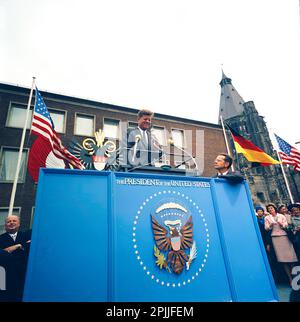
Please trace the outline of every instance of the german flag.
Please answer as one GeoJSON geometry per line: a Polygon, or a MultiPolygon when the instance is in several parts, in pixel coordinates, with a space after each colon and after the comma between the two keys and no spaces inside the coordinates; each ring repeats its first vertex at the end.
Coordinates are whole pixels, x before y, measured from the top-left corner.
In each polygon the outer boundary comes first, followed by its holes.
{"type": "Polygon", "coordinates": [[[234,141],[235,148],[237,153],[242,153],[249,162],[252,162],[252,166],[267,166],[275,164],[280,164],[280,162],[274,159],[250,141],[246,139],[240,135],[235,131],[227,125],[231,133],[232,137],[234,141]]]}

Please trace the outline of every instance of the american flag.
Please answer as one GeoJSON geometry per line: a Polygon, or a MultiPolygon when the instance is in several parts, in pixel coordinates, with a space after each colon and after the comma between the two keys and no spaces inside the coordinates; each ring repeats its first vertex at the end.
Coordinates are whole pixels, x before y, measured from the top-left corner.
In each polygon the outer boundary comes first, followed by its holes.
{"type": "Polygon", "coordinates": [[[52,148],[53,154],[60,159],[66,160],[75,168],[82,169],[84,168],[79,159],[73,155],[63,146],[61,141],[59,137],[54,129],[54,124],[52,120],[49,112],[44,102],[42,97],[37,88],[36,89],[36,96],[33,116],[31,128],[31,132],[37,136],[41,136],[49,142],[52,148]]]}
{"type": "Polygon", "coordinates": [[[289,144],[281,138],[275,134],[276,139],[278,143],[280,150],[279,155],[282,161],[282,163],[287,164],[294,166],[294,170],[296,171],[300,171],[300,151],[295,148],[289,144]]]}

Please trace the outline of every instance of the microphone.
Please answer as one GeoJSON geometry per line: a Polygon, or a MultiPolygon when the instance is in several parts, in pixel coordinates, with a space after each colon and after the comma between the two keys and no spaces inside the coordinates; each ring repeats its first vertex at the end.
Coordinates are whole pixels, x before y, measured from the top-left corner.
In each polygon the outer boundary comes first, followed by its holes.
{"type": "Polygon", "coordinates": [[[176,146],[174,144],[174,140],[170,138],[169,140],[168,138],[168,143],[173,146],[176,146]]]}
{"type": "Polygon", "coordinates": [[[135,137],[135,144],[139,142],[141,139],[142,138],[140,134],[137,134],[135,137]]]}
{"type": "Polygon", "coordinates": [[[142,138],[140,134],[137,134],[135,137],[134,149],[133,152],[132,161],[134,164],[135,155],[136,157],[137,144],[141,139],[142,138]]]}

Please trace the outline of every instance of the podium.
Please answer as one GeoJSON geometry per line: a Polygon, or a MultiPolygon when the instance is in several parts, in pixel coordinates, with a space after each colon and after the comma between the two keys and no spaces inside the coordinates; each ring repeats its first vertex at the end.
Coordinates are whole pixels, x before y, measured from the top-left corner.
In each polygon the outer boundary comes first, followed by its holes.
{"type": "Polygon", "coordinates": [[[256,220],[247,182],[233,185],[221,179],[164,175],[166,174],[69,170],[63,169],[42,169],[40,173],[32,234],[32,241],[29,259],[23,300],[27,302],[39,301],[122,302],[174,302],[233,301],[277,301],[278,297],[256,220]]]}

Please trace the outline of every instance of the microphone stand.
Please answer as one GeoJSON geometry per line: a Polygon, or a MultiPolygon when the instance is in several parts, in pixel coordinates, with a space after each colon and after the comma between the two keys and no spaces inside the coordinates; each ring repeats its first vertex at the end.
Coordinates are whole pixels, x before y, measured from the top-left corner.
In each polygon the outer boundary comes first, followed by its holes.
{"type": "MultiPolygon", "coordinates": [[[[181,165],[185,164],[189,161],[193,159],[191,158],[190,158],[186,160],[185,160],[176,166],[175,167],[175,168],[179,168],[181,165]]],[[[195,160],[193,160],[193,161],[194,161],[195,160]]],[[[197,165],[196,164],[196,166],[197,166],[197,165]]]]}
{"type": "Polygon", "coordinates": [[[137,147],[137,143],[141,140],[141,136],[140,135],[136,135],[135,142],[134,146],[132,159],[132,163],[134,163],[134,161],[136,153],[137,147]]]}
{"type": "Polygon", "coordinates": [[[132,168],[127,171],[130,172],[137,169],[151,165],[153,161],[154,163],[155,162],[159,160],[161,158],[156,158],[155,160],[154,158],[152,162],[149,162],[145,164],[142,164],[138,166],[132,168]]]}
{"type": "Polygon", "coordinates": [[[181,151],[185,154],[189,156],[191,158],[187,160],[184,160],[182,163],[175,167],[176,168],[190,160],[194,160],[193,161],[195,165],[195,170],[199,171],[198,170],[198,166],[196,161],[194,157],[189,153],[178,146],[177,147],[174,143],[170,143],[171,145],[175,147],[181,151]]]}

